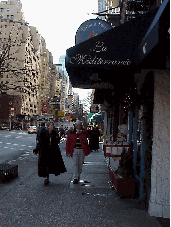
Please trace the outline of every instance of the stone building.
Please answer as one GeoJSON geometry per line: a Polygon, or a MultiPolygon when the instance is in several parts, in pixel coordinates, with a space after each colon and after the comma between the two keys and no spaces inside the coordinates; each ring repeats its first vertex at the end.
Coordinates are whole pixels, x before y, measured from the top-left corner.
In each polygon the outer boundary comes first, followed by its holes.
{"type": "Polygon", "coordinates": [[[92,92],[91,96],[91,100],[90,113],[94,113],[99,112],[101,108],[99,104],[95,104],[94,99],[95,89],[93,89],[92,92]]]}
{"type": "Polygon", "coordinates": [[[4,61],[1,61],[1,72],[0,84],[2,93],[5,93],[9,95],[21,95],[22,104],[20,108],[20,114],[31,115],[40,115],[42,110],[42,106],[44,102],[48,102],[55,94],[56,88],[56,81],[58,74],[56,67],[53,63],[53,57],[51,53],[47,50],[46,45],[45,39],[40,35],[35,27],[31,27],[25,21],[23,15],[21,2],[15,0],[9,1],[0,2],[0,39],[1,43],[0,49],[2,54],[1,57],[4,61]]]}
{"type": "Polygon", "coordinates": [[[7,1],[1,1],[0,4],[0,19],[8,19],[16,21],[24,22],[24,19],[22,9],[22,5],[20,0],[9,0],[7,1]]]}
{"type": "Polygon", "coordinates": [[[67,76],[63,74],[65,73],[63,71],[61,82],[61,92],[60,107],[61,111],[65,112],[66,110],[66,102],[67,100],[65,99],[69,98],[67,96],[67,86],[68,88],[67,80],[67,76]]]}
{"type": "MultiPolygon", "coordinates": [[[[98,0],[98,12],[102,12],[106,10],[106,0],[98,0]]],[[[99,19],[105,20],[105,16],[98,16],[99,19]]]]}
{"type": "Polygon", "coordinates": [[[61,84],[62,78],[58,71],[58,67],[56,65],[56,72],[57,72],[56,76],[57,74],[55,83],[56,85],[55,84],[56,89],[55,92],[55,96],[59,97],[60,99],[61,95],[61,84]]]}

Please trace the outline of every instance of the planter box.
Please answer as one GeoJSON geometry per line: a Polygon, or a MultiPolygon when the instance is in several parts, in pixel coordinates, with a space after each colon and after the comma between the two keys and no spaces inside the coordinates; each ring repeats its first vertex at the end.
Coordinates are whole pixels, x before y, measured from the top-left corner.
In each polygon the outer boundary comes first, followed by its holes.
{"type": "Polygon", "coordinates": [[[18,165],[2,164],[0,164],[0,182],[5,183],[11,181],[9,180],[16,178],[14,177],[18,177],[18,165]]]}
{"type": "Polygon", "coordinates": [[[120,177],[116,174],[115,173],[113,169],[112,169],[110,165],[109,166],[109,175],[113,185],[116,191],[120,197],[131,197],[129,196],[134,197],[135,195],[135,178],[126,178],[120,177]]]}

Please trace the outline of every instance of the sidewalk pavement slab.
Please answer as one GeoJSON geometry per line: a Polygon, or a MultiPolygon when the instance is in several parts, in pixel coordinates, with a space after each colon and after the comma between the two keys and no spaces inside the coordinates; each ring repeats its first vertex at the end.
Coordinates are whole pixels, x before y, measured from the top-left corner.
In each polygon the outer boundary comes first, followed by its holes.
{"type": "Polygon", "coordinates": [[[56,177],[54,175],[50,175],[50,184],[44,187],[44,178],[39,178],[37,174],[37,156],[31,155],[31,154],[25,159],[25,163],[21,160],[16,161],[19,166],[19,178],[14,180],[8,184],[4,185],[0,185],[0,227],[42,227],[47,226],[56,227],[159,227],[161,226],[155,217],[150,217],[146,210],[136,209],[137,199],[121,199],[114,190],[110,189],[108,182],[109,178],[107,165],[104,161],[104,157],[102,151],[96,153],[92,153],[87,157],[85,159],[85,163],[81,177],[82,182],[77,185],[72,185],[72,159],[66,157],[61,147],[62,154],[68,172],[56,177]],[[89,181],[89,186],[80,186],[84,181],[89,181]],[[6,188],[5,191],[1,189],[6,188]]]}

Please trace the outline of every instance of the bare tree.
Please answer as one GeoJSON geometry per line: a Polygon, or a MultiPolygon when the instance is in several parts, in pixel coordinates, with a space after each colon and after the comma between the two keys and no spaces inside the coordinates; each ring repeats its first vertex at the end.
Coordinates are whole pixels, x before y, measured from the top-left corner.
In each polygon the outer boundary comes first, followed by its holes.
{"type": "Polygon", "coordinates": [[[25,50],[25,46],[27,41],[28,36],[24,34],[24,30],[28,24],[24,24],[20,22],[15,22],[11,21],[10,23],[8,20],[8,25],[10,29],[8,37],[3,38],[3,40],[1,40],[0,53],[0,82],[1,80],[0,89],[2,91],[7,92],[7,90],[14,90],[13,94],[14,93],[19,92],[20,94],[25,92],[30,93],[34,91],[39,86],[28,84],[27,77],[32,75],[32,79],[34,78],[36,70],[31,67],[25,66],[25,55],[23,49],[24,48],[25,50]],[[5,80],[6,77],[6,82],[5,80]]]}

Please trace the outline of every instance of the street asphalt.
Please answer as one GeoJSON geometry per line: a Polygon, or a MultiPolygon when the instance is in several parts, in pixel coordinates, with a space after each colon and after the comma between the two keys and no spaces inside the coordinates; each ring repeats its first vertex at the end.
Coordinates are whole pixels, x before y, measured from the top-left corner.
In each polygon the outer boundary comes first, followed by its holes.
{"type": "Polygon", "coordinates": [[[18,159],[10,163],[19,165],[19,177],[6,184],[0,183],[0,227],[42,227],[47,226],[56,227],[141,227],[158,227],[162,226],[155,217],[150,217],[147,211],[139,208],[137,198],[120,198],[113,189],[110,188],[108,170],[102,150],[102,145],[98,152],[94,152],[85,158],[81,180],[78,185],[73,185],[72,180],[72,159],[65,156],[65,140],[60,145],[61,151],[67,170],[67,172],[56,177],[54,175],[50,175],[50,184],[44,187],[44,178],[38,177],[37,168],[38,157],[30,152],[24,159],[18,159]]]}

